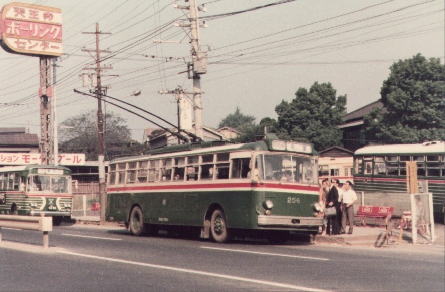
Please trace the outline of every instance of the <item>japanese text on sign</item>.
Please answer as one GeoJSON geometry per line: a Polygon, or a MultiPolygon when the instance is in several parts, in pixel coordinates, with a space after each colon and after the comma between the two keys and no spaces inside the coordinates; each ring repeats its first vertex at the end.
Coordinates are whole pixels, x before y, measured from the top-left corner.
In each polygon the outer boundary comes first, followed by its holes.
{"type": "MultiPolygon", "coordinates": [[[[38,164],[42,163],[41,153],[0,153],[0,165],[19,165],[38,164]]],[[[57,160],[58,164],[63,165],[85,165],[85,154],[77,153],[68,153],[66,154],[59,154],[57,160]]]]}
{"type": "Polygon", "coordinates": [[[21,3],[11,3],[3,7],[1,17],[2,46],[7,50],[16,53],[36,55],[42,55],[59,56],[63,54],[62,37],[62,21],[61,10],[57,8],[21,3]]]}

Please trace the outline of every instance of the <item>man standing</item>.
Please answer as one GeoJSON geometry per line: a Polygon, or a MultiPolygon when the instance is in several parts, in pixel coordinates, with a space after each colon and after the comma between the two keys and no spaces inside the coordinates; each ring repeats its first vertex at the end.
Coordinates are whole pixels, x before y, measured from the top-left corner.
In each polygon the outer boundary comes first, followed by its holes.
{"type": "Polygon", "coordinates": [[[344,186],[344,190],[340,199],[342,202],[343,211],[342,218],[342,226],[341,231],[345,233],[346,227],[346,222],[348,219],[349,227],[348,234],[352,234],[353,230],[353,226],[354,212],[353,203],[357,200],[357,196],[355,192],[352,188],[352,183],[349,181],[347,181],[344,186]]]}
{"type": "Polygon", "coordinates": [[[334,178],[331,182],[331,187],[327,195],[326,202],[326,208],[333,207],[336,209],[336,214],[331,216],[328,216],[327,228],[326,229],[326,234],[333,235],[339,234],[340,233],[338,221],[338,217],[340,209],[338,189],[337,188],[338,184],[338,180],[334,178]]]}

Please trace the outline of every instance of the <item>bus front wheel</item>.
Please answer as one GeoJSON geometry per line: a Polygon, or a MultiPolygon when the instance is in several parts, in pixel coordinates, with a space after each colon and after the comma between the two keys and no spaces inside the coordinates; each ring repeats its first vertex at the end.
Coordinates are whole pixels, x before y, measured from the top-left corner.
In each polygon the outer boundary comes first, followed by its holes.
{"type": "Polygon", "coordinates": [[[144,220],[143,213],[140,207],[136,206],[131,210],[129,221],[129,229],[132,234],[138,236],[142,235],[144,231],[144,220]]]}
{"type": "Polygon", "coordinates": [[[211,217],[211,221],[210,230],[212,237],[215,242],[222,243],[227,242],[229,239],[229,233],[227,228],[226,219],[223,211],[219,209],[215,209],[217,210],[214,210],[211,217]]]}

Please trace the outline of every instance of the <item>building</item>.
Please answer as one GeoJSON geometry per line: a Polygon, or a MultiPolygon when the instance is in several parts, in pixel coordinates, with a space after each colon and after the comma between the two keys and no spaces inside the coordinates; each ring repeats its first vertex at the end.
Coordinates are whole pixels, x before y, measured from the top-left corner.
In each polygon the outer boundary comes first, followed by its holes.
{"type": "Polygon", "coordinates": [[[384,106],[380,99],[376,101],[365,106],[355,110],[347,114],[343,118],[343,123],[338,127],[343,130],[343,134],[342,141],[345,148],[349,150],[353,151],[366,145],[369,143],[364,131],[364,117],[368,114],[375,109],[383,109],[384,106]]]}
{"type": "Polygon", "coordinates": [[[353,155],[353,151],[337,146],[333,146],[319,152],[319,179],[321,180],[325,178],[331,179],[332,178],[338,179],[342,182],[349,180],[352,181],[353,155]]]}
{"type": "Polygon", "coordinates": [[[37,134],[32,134],[28,133],[24,127],[18,127],[16,128],[0,128],[0,152],[5,153],[14,153],[18,152],[23,153],[39,153],[39,139],[37,134]]]}

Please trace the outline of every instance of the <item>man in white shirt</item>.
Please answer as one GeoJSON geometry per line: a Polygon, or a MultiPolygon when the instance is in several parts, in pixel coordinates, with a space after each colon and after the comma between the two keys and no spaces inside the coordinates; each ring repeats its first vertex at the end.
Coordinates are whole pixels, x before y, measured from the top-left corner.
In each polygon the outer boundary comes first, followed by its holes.
{"type": "Polygon", "coordinates": [[[342,218],[341,231],[344,233],[346,229],[346,225],[347,219],[349,224],[349,228],[348,233],[352,235],[353,228],[354,210],[353,205],[356,200],[357,200],[357,196],[355,192],[352,188],[352,183],[349,181],[347,181],[344,186],[344,190],[342,193],[341,199],[342,203],[343,211],[342,218]]]}

